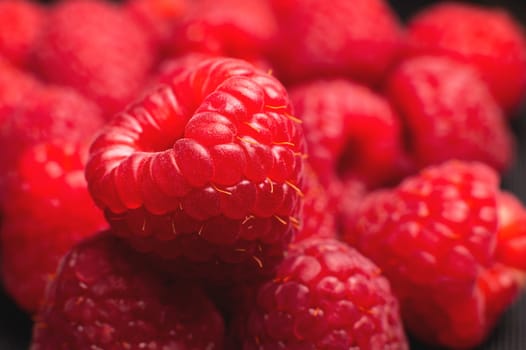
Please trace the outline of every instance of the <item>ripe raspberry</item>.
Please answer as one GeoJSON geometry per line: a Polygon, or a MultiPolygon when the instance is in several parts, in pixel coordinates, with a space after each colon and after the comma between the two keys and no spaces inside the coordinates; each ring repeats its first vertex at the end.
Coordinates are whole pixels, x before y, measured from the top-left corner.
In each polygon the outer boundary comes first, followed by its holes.
{"type": "Polygon", "coordinates": [[[473,348],[485,339],[497,318],[510,304],[517,291],[517,281],[510,277],[508,270],[503,276],[512,282],[492,277],[492,269],[496,268],[495,250],[498,228],[497,208],[498,178],[494,171],[481,163],[451,161],[438,166],[428,167],[413,177],[407,178],[395,189],[376,192],[366,197],[359,210],[359,216],[355,227],[346,227],[346,239],[379,266],[389,279],[400,302],[403,318],[411,332],[428,343],[454,348],[473,348]],[[495,285],[494,292],[485,292],[484,285],[495,285]],[[484,297],[484,293],[493,297],[484,297]]]}
{"type": "Polygon", "coordinates": [[[24,95],[15,113],[9,116],[0,126],[0,149],[4,150],[0,155],[0,173],[4,174],[14,167],[20,154],[29,147],[41,142],[46,142],[54,140],[59,140],[88,143],[103,124],[103,119],[97,106],[69,88],[54,86],[39,86],[38,88],[34,88],[24,95]]]}
{"type": "Polygon", "coordinates": [[[279,77],[287,81],[325,76],[345,75],[370,84],[376,83],[383,77],[387,70],[398,58],[404,45],[404,36],[401,25],[385,0],[356,0],[352,1],[342,0],[330,1],[308,0],[272,0],[279,26],[279,30],[274,49],[272,63],[277,69],[279,77]]]}
{"type": "Polygon", "coordinates": [[[429,7],[419,13],[410,21],[408,30],[410,53],[415,54],[431,54],[442,55],[468,63],[477,68],[490,90],[501,107],[508,111],[518,107],[526,91],[526,38],[522,27],[506,10],[462,3],[445,2],[429,7]]]}
{"type": "Polygon", "coordinates": [[[497,199],[499,222],[499,227],[497,248],[496,252],[498,261],[509,266],[526,271],[526,210],[521,203],[513,194],[506,192],[502,192],[498,194],[497,199]]]}
{"type": "Polygon", "coordinates": [[[504,115],[475,71],[469,66],[444,58],[428,56],[410,59],[401,64],[389,77],[387,83],[387,92],[392,103],[405,123],[409,147],[419,167],[440,163],[453,158],[487,163],[499,171],[505,171],[513,160],[514,137],[508,128],[504,115]]]}
{"type": "Polygon", "coordinates": [[[217,276],[209,270],[236,280],[236,273],[229,273],[229,269],[252,269],[248,276],[254,277],[270,272],[294,234],[298,218],[304,145],[302,130],[296,119],[291,116],[291,107],[286,91],[276,79],[241,60],[220,58],[205,61],[193,68],[184,70],[168,84],[164,84],[114,118],[101,133],[92,146],[86,174],[91,193],[98,205],[106,211],[106,215],[116,234],[128,238],[136,248],[142,251],[153,251],[168,259],[178,258],[204,264],[206,277],[215,280],[217,276]]]}
{"type": "Polygon", "coordinates": [[[7,291],[21,307],[30,312],[36,311],[43,297],[46,282],[55,271],[61,258],[75,243],[107,226],[103,214],[94,204],[87,190],[87,184],[84,177],[85,151],[73,144],[53,143],[41,143],[27,149],[21,155],[16,170],[8,183],[4,204],[4,213],[1,231],[1,262],[3,283],[7,291]]]}
{"type": "Polygon", "coordinates": [[[340,178],[353,178],[373,187],[382,186],[399,178],[402,172],[403,147],[400,122],[387,101],[366,87],[343,80],[321,80],[297,86],[291,89],[290,94],[297,117],[302,119],[309,151],[309,160],[324,184],[337,173],[340,178]]]}
{"type": "Polygon", "coordinates": [[[40,33],[45,23],[45,12],[37,2],[22,0],[4,0],[0,2],[0,56],[2,56],[15,65],[20,67],[28,65],[31,51],[33,50],[37,42],[40,33]]]}
{"type": "Polygon", "coordinates": [[[306,166],[304,173],[304,191],[301,226],[297,234],[294,238],[294,242],[298,242],[310,238],[336,238],[337,230],[336,219],[336,215],[338,204],[335,194],[331,193],[329,189],[322,185],[319,180],[317,175],[310,166],[306,166]]]}
{"type": "Polygon", "coordinates": [[[37,316],[33,334],[32,350],[147,349],[168,349],[195,350],[222,349],[224,330],[223,320],[213,305],[199,288],[181,282],[175,283],[168,281],[155,271],[148,268],[142,256],[132,251],[121,241],[107,234],[102,234],[81,243],[68,254],[60,265],[57,275],[48,288],[44,304],[37,316]]]}
{"type": "Polygon", "coordinates": [[[277,33],[277,25],[271,8],[267,0],[253,0],[249,1],[241,0],[200,0],[195,2],[181,22],[175,28],[172,40],[172,46],[174,53],[180,54],[195,51],[216,55],[221,55],[246,59],[251,61],[256,58],[262,57],[268,50],[277,33]]]}
{"type": "Polygon", "coordinates": [[[100,0],[79,0],[61,2],[54,6],[49,16],[48,25],[44,28],[41,39],[35,53],[37,69],[44,78],[54,83],[71,86],[99,104],[105,115],[111,116],[131,101],[139,91],[151,68],[154,58],[146,33],[132,17],[113,4],[100,0]]]}
{"type": "Polygon", "coordinates": [[[30,91],[40,86],[39,83],[29,74],[17,69],[0,57],[0,127],[18,108],[20,106],[27,101],[26,96],[30,91]]]}
{"type": "Polygon", "coordinates": [[[153,46],[163,48],[167,46],[177,21],[185,14],[190,5],[187,0],[128,0],[125,5],[125,9],[130,12],[149,34],[153,46]]]}
{"type": "Polygon", "coordinates": [[[285,259],[279,266],[275,278],[262,286],[259,291],[245,322],[245,329],[242,335],[243,350],[286,349],[408,349],[399,314],[398,303],[392,294],[387,280],[376,266],[352,248],[341,242],[329,239],[323,240],[316,239],[305,241],[291,247],[285,259]]]}

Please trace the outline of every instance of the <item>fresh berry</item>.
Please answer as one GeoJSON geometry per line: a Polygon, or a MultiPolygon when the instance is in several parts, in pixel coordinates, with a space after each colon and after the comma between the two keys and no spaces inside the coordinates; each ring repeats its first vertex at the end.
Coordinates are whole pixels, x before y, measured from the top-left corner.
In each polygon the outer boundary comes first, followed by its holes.
{"type": "Polygon", "coordinates": [[[141,26],[128,14],[115,5],[101,0],[78,0],[60,2],[55,5],[50,14],[48,24],[43,30],[42,37],[35,52],[35,59],[38,71],[44,78],[53,83],[71,86],[99,104],[105,115],[111,116],[135,98],[152,66],[155,55],[150,48],[148,36],[141,26]]]}
{"type": "Polygon", "coordinates": [[[311,167],[307,165],[304,171],[304,190],[303,205],[299,231],[294,238],[294,242],[298,242],[310,238],[336,238],[337,232],[337,227],[336,223],[338,202],[335,193],[332,193],[330,189],[322,185],[319,180],[317,175],[311,167]]]}
{"type": "Polygon", "coordinates": [[[3,283],[7,291],[19,305],[29,312],[35,312],[43,297],[45,286],[57,268],[59,260],[75,243],[107,226],[103,214],[94,204],[88,192],[84,172],[85,157],[87,152],[74,144],[52,143],[41,143],[27,149],[21,155],[16,170],[8,183],[4,202],[2,227],[0,232],[2,277],[3,283]]]}
{"type": "Polygon", "coordinates": [[[285,259],[279,266],[275,277],[260,288],[249,312],[246,316],[245,328],[242,337],[243,350],[290,349],[408,349],[399,314],[398,302],[392,294],[387,279],[381,275],[380,269],[352,248],[341,242],[330,239],[316,239],[304,241],[290,248],[285,259]]]}
{"type": "Polygon", "coordinates": [[[354,178],[374,188],[391,182],[400,177],[402,172],[403,147],[400,121],[386,100],[366,87],[344,80],[321,80],[300,85],[290,89],[290,95],[295,109],[296,117],[302,120],[309,152],[309,161],[324,183],[336,174],[341,178],[354,178]]]}
{"type": "Polygon", "coordinates": [[[277,33],[277,25],[268,0],[253,0],[249,1],[241,0],[198,0],[190,8],[187,14],[175,28],[172,40],[172,47],[175,53],[186,53],[194,51],[217,55],[221,55],[246,59],[251,61],[264,55],[269,49],[271,43],[277,33]]]}
{"type": "Polygon", "coordinates": [[[99,135],[92,145],[86,175],[91,193],[98,205],[106,211],[106,215],[116,234],[128,238],[136,248],[142,251],[152,251],[168,259],[180,258],[205,265],[205,278],[214,279],[225,273],[228,279],[236,279],[236,273],[229,273],[229,269],[250,269],[249,278],[270,272],[294,234],[300,208],[304,143],[301,127],[292,115],[291,106],[285,89],[276,79],[242,60],[219,58],[205,61],[195,67],[184,70],[168,84],[162,84],[143,99],[116,116],[99,135]]]}
{"type": "Polygon", "coordinates": [[[56,276],[49,286],[43,306],[37,316],[33,332],[31,350],[156,349],[204,350],[221,350],[224,336],[223,320],[213,305],[200,289],[182,281],[175,283],[166,279],[154,270],[149,269],[142,256],[131,250],[121,241],[107,234],[101,234],[78,245],[70,251],[61,264],[56,276]]]}
{"type": "Polygon", "coordinates": [[[387,78],[387,93],[405,125],[408,148],[420,168],[452,159],[483,162],[500,171],[506,170],[512,162],[514,155],[514,137],[508,127],[503,113],[474,69],[469,66],[446,58],[427,56],[422,56],[405,61],[387,78]]]}
{"type": "Polygon", "coordinates": [[[36,79],[29,74],[16,68],[0,57],[0,129],[6,120],[10,118],[15,111],[27,101],[27,95],[34,89],[38,88],[40,85],[36,79]]]}
{"type": "Polygon", "coordinates": [[[416,175],[405,180],[394,189],[374,192],[365,198],[359,210],[359,216],[355,226],[346,228],[346,239],[379,266],[391,282],[394,291],[400,301],[403,318],[410,331],[427,343],[454,348],[470,348],[478,345],[487,337],[497,318],[510,304],[519,290],[518,281],[507,272],[498,272],[494,276],[504,276],[504,280],[491,278],[492,271],[496,266],[495,247],[497,243],[498,222],[497,207],[498,178],[494,170],[481,163],[451,161],[438,166],[428,167],[416,175]],[[484,286],[496,286],[491,293],[484,286]],[[485,299],[484,292],[492,297],[485,299]]]}
{"type": "Polygon", "coordinates": [[[71,89],[57,86],[39,86],[38,88],[34,88],[24,95],[15,113],[11,114],[0,126],[0,148],[5,151],[0,152],[0,168],[3,176],[11,169],[16,166],[17,159],[27,148],[41,142],[59,140],[89,143],[104,123],[99,108],[93,103],[71,89]]]}
{"type": "Polygon", "coordinates": [[[497,248],[497,259],[504,264],[521,270],[526,271],[526,210],[521,202],[513,194],[506,192],[502,192],[498,194],[497,199],[499,222],[499,228],[497,248]]]}
{"type": "Polygon", "coordinates": [[[404,45],[404,36],[400,23],[386,1],[382,0],[340,0],[330,1],[308,0],[272,0],[279,26],[278,36],[274,45],[273,64],[277,69],[279,77],[289,82],[309,78],[339,75],[348,76],[370,84],[377,83],[400,55],[404,45]]]}
{"type": "Polygon", "coordinates": [[[42,29],[45,24],[45,12],[37,2],[27,0],[2,0],[0,3],[0,56],[2,56],[15,65],[21,67],[25,67],[29,64],[31,52],[35,47],[42,29]]]}
{"type": "Polygon", "coordinates": [[[186,12],[190,5],[188,0],[128,0],[126,4],[126,10],[130,12],[142,26],[144,26],[146,31],[150,33],[150,36],[153,46],[162,48],[167,46],[175,26],[180,19],[186,12]]]}
{"type": "Polygon", "coordinates": [[[419,13],[410,21],[408,31],[410,52],[415,55],[422,54],[442,55],[468,63],[477,68],[496,100],[504,110],[510,111],[518,107],[526,92],[526,39],[522,26],[505,9],[484,7],[478,5],[461,3],[444,2],[430,7],[419,13]]]}

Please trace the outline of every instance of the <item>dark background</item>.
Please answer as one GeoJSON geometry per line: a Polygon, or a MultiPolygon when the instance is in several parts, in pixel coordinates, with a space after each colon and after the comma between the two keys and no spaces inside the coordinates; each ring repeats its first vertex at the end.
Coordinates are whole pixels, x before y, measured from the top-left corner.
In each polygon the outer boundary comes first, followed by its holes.
{"type": "MultiPolygon", "coordinates": [[[[479,350],[526,350],[526,292],[521,299],[505,314],[488,340],[479,350]]],[[[17,308],[0,289],[0,350],[23,350],[28,348],[31,331],[31,319],[17,308]]],[[[516,193],[526,204],[526,108],[522,108],[511,124],[519,140],[518,149],[519,153],[517,161],[514,166],[503,178],[502,187],[516,193]]],[[[498,6],[507,8],[516,19],[526,23],[526,0],[481,0],[477,1],[462,1],[464,2],[498,6]]],[[[406,0],[390,0],[389,2],[403,20],[409,18],[414,12],[439,1],[423,0],[416,1],[406,0]]],[[[422,349],[431,350],[430,346],[423,346],[412,340],[412,350],[418,350],[422,349]]],[[[48,0],[42,2],[52,2],[48,0]]]]}

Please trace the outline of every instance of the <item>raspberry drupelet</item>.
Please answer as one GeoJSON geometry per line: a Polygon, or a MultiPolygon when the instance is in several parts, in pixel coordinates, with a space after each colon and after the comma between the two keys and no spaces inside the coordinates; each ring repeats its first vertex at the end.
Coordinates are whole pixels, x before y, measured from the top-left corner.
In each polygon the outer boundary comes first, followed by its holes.
{"type": "Polygon", "coordinates": [[[236,279],[245,270],[248,278],[271,272],[297,229],[300,209],[304,144],[301,126],[294,116],[284,87],[272,76],[241,60],[226,58],[217,58],[204,61],[195,67],[182,70],[170,83],[160,85],[143,99],[116,116],[103,130],[92,145],[86,173],[91,195],[104,211],[115,233],[128,239],[138,250],[155,252],[163,258],[194,263],[192,267],[201,266],[205,278],[236,279]]]}

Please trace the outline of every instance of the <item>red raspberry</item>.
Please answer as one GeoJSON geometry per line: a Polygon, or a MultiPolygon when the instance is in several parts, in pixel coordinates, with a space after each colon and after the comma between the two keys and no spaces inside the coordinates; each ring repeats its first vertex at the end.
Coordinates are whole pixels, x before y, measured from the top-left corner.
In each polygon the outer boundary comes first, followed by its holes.
{"type": "Polygon", "coordinates": [[[18,108],[20,106],[27,101],[26,95],[39,86],[39,82],[30,75],[17,69],[0,57],[0,129],[3,124],[18,108]]]}
{"type": "Polygon", "coordinates": [[[261,287],[249,313],[242,336],[243,350],[290,349],[408,349],[399,314],[398,303],[392,294],[387,280],[376,266],[352,248],[341,242],[329,239],[323,240],[316,239],[305,241],[291,247],[285,259],[279,266],[275,278],[261,287]]]}
{"type": "Polygon", "coordinates": [[[127,11],[129,11],[150,34],[152,44],[156,47],[166,47],[168,44],[176,23],[186,12],[190,5],[187,0],[128,0],[125,6],[127,11]]]}
{"type": "Polygon", "coordinates": [[[288,81],[331,75],[346,75],[370,84],[377,83],[399,56],[404,45],[404,40],[401,25],[385,0],[339,0],[331,1],[309,0],[272,0],[278,21],[279,29],[273,55],[273,64],[277,69],[279,77],[288,81]]]}
{"type": "Polygon", "coordinates": [[[514,138],[509,129],[503,114],[477,73],[469,66],[444,58],[430,56],[414,58],[406,61],[389,76],[387,83],[387,93],[405,123],[409,147],[419,167],[435,164],[454,158],[464,160],[485,162],[501,172],[508,168],[513,159],[514,138]]]}
{"type": "Polygon", "coordinates": [[[37,69],[42,76],[51,82],[73,87],[98,103],[106,115],[111,115],[120,110],[133,99],[140,90],[152,66],[154,58],[146,33],[132,17],[113,4],[100,0],[78,0],[58,3],[51,11],[48,24],[44,30],[35,57],[37,69]]]}
{"type": "Polygon", "coordinates": [[[149,269],[142,256],[132,251],[122,242],[106,233],[86,241],[75,247],[64,259],[54,279],[47,290],[45,302],[36,318],[31,349],[36,350],[147,349],[170,349],[195,350],[222,349],[224,330],[223,320],[213,305],[200,289],[181,281],[177,284],[167,280],[154,270],[149,269]]]}
{"type": "Polygon", "coordinates": [[[291,115],[291,107],[286,91],[276,79],[241,60],[222,58],[204,61],[194,68],[184,70],[169,84],[164,84],[114,118],[93,143],[86,173],[90,190],[98,205],[106,211],[108,220],[118,235],[128,238],[138,250],[153,251],[168,259],[181,258],[205,264],[206,278],[217,278],[209,269],[236,279],[224,264],[234,269],[253,269],[249,276],[257,276],[271,271],[275,261],[279,259],[294,233],[300,207],[301,183],[304,143],[301,127],[291,115]]]}
{"type": "Polygon", "coordinates": [[[496,254],[499,261],[508,266],[526,271],[526,210],[521,203],[513,194],[506,192],[500,192],[497,197],[499,224],[498,242],[496,254]]]}
{"type": "Polygon", "coordinates": [[[99,129],[104,124],[100,111],[97,106],[74,91],[68,88],[52,86],[39,86],[38,88],[34,88],[24,95],[15,113],[9,116],[0,126],[0,149],[4,150],[0,155],[0,168],[2,175],[16,166],[17,158],[29,147],[41,142],[46,142],[58,139],[68,141],[89,143],[99,129]]]}
{"type": "Polygon", "coordinates": [[[7,187],[1,232],[1,246],[2,274],[4,286],[17,303],[29,312],[35,312],[42,299],[46,283],[56,270],[59,260],[74,244],[106,226],[102,212],[95,206],[87,190],[87,184],[84,177],[85,152],[74,144],[52,143],[42,143],[29,148],[20,156],[15,175],[11,177],[7,187]]]}
{"type": "Polygon", "coordinates": [[[27,0],[2,0],[0,3],[0,56],[2,56],[15,65],[20,66],[25,66],[29,63],[30,55],[36,44],[45,22],[45,13],[38,3],[27,0]]]}
{"type": "Polygon", "coordinates": [[[523,28],[506,10],[462,3],[444,2],[433,6],[429,7],[416,15],[409,23],[409,31],[410,50],[412,54],[433,54],[442,55],[468,63],[477,68],[498,103],[507,111],[518,107],[526,91],[526,39],[523,28]]]}
{"type": "Polygon", "coordinates": [[[410,331],[426,342],[453,348],[471,348],[482,342],[498,317],[511,303],[518,291],[518,280],[510,277],[509,271],[503,271],[504,280],[497,277],[501,272],[493,273],[492,269],[499,269],[495,255],[498,227],[497,209],[498,177],[492,169],[480,163],[468,163],[457,161],[450,161],[439,166],[429,167],[413,177],[408,178],[394,189],[373,193],[366,197],[359,210],[359,216],[355,227],[347,228],[346,239],[377,264],[388,277],[401,304],[402,315],[410,331]],[[491,293],[484,285],[496,286],[491,293]],[[489,298],[484,297],[484,293],[493,296],[489,298]]]}
{"type": "Polygon", "coordinates": [[[277,25],[271,8],[267,0],[253,0],[249,1],[241,0],[200,0],[195,2],[181,22],[175,28],[172,40],[172,47],[175,53],[186,53],[194,51],[217,55],[222,55],[252,60],[263,56],[269,49],[271,43],[277,33],[277,25]]]}
{"type": "Polygon", "coordinates": [[[298,242],[310,238],[335,238],[337,233],[336,218],[336,214],[338,203],[333,193],[320,183],[317,175],[310,166],[306,166],[304,173],[304,191],[301,226],[293,241],[298,242]]]}
{"type": "Polygon", "coordinates": [[[376,187],[393,181],[399,177],[402,170],[403,148],[400,122],[387,101],[366,87],[343,80],[320,80],[297,86],[290,90],[291,99],[295,108],[296,116],[302,120],[309,151],[309,161],[321,178],[322,183],[326,183],[337,174],[341,178],[353,178],[365,183],[371,187],[376,187]]]}

